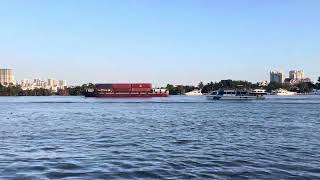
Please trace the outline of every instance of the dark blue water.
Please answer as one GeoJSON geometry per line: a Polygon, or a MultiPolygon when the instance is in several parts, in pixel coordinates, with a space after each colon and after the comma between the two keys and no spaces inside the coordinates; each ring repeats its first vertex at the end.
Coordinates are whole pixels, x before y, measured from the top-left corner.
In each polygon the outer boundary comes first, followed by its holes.
{"type": "Polygon", "coordinates": [[[249,179],[320,179],[320,96],[272,97],[264,101],[238,102],[218,102],[208,101],[202,97],[181,97],[177,96],[163,99],[87,99],[79,97],[0,97],[0,179],[249,179]]]}

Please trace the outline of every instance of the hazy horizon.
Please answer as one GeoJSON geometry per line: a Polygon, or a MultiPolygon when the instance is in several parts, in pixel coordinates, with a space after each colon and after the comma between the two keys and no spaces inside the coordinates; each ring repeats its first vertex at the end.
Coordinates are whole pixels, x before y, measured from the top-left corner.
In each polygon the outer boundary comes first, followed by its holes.
{"type": "Polygon", "coordinates": [[[90,82],[109,82],[113,83],[126,82],[149,82],[160,86],[169,83],[195,85],[202,81],[206,83],[223,79],[248,80],[254,82],[265,80],[269,80],[269,71],[274,70],[282,70],[288,77],[288,70],[305,70],[305,75],[315,81],[320,74],[319,70],[320,40],[320,26],[318,22],[320,18],[320,1],[311,0],[307,1],[255,1],[251,0],[220,2],[216,1],[131,1],[80,1],[72,0],[63,2],[34,0],[26,1],[10,1],[0,1],[0,22],[3,26],[0,30],[0,68],[10,68],[14,70],[15,79],[19,80],[38,77],[47,78],[65,79],[70,84],[80,84],[90,82]]]}

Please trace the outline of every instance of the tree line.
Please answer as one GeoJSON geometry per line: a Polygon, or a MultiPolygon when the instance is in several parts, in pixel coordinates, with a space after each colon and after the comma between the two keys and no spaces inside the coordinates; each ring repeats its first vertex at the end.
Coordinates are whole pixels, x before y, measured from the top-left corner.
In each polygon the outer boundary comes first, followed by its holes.
{"type": "Polygon", "coordinates": [[[49,89],[40,88],[36,88],[31,90],[23,90],[20,85],[16,85],[10,84],[8,86],[4,86],[0,84],[0,96],[50,96],[54,95],[65,96],[84,96],[88,88],[94,88],[94,85],[90,83],[88,84],[84,84],[80,86],[69,87],[64,89],[58,89],[57,92],[55,92],[49,89]]]}
{"type": "MultiPolygon", "coordinates": [[[[201,82],[197,85],[199,86],[181,85],[176,86],[169,84],[165,87],[169,92],[170,95],[181,95],[196,89],[201,89],[203,93],[208,93],[215,90],[224,89],[234,89],[238,88],[251,89],[255,89],[259,88],[267,90],[268,92],[272,92],[272,91],[280,88],[300,93],[308,93],[316,89],[320,90],[320,76],[316,83],[306,82],[301,82],[297,84],[293,85],[286,83],[280,83],[272,82],[267,85],[269,86],[259,86],[259,84],[246,81],[224,80],[217,82],[212,82],[205,84],[201,82]]],[[[0,84],[0,96],[49,96],[53,95],[66,96],[84,96],[87,89],[96,87],[92,83],[84,84],[80,86],[69,87],[64,89],[58,89],[57,93],[51,90],[42,88],[30,90],[23,90],[20,85],[16,85],[10,84],[8,86],[4,86],[0,84]]]]}
{"type": "Polygon", "coordinates": [[[234,80],[222,80],[218,82],[211,82],[204,85],[202,81],[196,86],[188,86],[180,85],[176,86],[169,84],[165,87],[169,90],[170,95],[180,95],[193,90],[197,89],[201,89],[203,94],[204,93],[209,93],[209,92],[221,89],[263,89],[267,91],[267,92],[271,92],[278,89],[285,89],[289,91],[292,91],[300,93],[309,93],[313,91],[315,89],[320,90],[320,77],[319,77],[317,82],[316,83],[308,82],[301,82],[293,85],[288,83],[280,83],[272,82],[270,83],[266,86],[261,86],[260,87],[258,83],[253,83],[248,81],[234,80]]]}

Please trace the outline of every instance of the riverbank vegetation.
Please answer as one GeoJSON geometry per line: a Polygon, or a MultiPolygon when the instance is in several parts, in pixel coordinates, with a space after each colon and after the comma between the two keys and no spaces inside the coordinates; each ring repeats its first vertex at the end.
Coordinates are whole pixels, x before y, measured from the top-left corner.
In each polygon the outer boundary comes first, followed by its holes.
{"type": "Polygon", "coordinates": [[[319,76],[318,81],[315,86],[317,90],[320,90],[320,78],[319,76]]]}
{"type": "MultiPolygon", "coordinates": [[[[169,95],[181,95],[187,92],[197,89],[201,89],[203,93],[208,93],[211,91],[222,89],[235,89],[239,88],[248,89],[256,89],[258,88],[267,90],[268,92],[272,92],[272,91],[280,88],[300,93],[310,93],[315,89],[320,90],[320,76],[316,83],[306,82],[301,82],[297,84],[292,85],[287,83],[278,83],[272,82],[265,86],[259,86],[258,83],[254,83],[246,81],[224,80],[217,82],[212,82],[205,84],[201,81],[198,86],[182,85],[176,85],[176,86],[169,84],[165,87],[169,90],[169,95]]],[[[23,90],[20,85],[15,85],[11,84],[7,86],[0,85],[0,96],[49,96],[53,95],[66,96],[85,96],[86,90],[90,88],[94,88],[94,84],[90,83],[88,84],[84,84],[80,86],[76,86],[68,87],[64,89],[60,89],[56,92],[47,89],[43,89],[23,90]]]]}
{"type": "Polygon", "coordinates": [[[94,88],[94,85],[90,83],[91,84],[85,84],[81,86],[76,86],[70,87],[63,89],[58,89],[57,92],[55,92],[49,89],[37,88],[30,90],[23,90],[20,85],[15,85],[11,84],[7,86],[4,86],[0,84],[0,96],[50,96],[54,95],[65,96],[84,96],[87,88],[94,88]]]}
{"type": "Polygon", "coordinates": [[[317,82],[316,83],[308,82],[301,82],[296,84],[282,83],[271,82],[266,86],[259,86],[259,84],[246,81],[230,80],[222,80],[218,82],[213,82],[207,83],[205,86],[201,81],[198,86],[185,86],[181,85],[175,86],[168,84],[166,88],[170,91],[170,95],[178,95],[183,94],[187,92],[189,92],[195,89],[202,89],[202,93],[209,93],[209,92],[221,89],[263,89],[267,91],[267,92],[271,92],[278,89],[284,89],[300,93],[309,93],[316,89],[320,90],[320,77],[319,77],[317,82]]]}

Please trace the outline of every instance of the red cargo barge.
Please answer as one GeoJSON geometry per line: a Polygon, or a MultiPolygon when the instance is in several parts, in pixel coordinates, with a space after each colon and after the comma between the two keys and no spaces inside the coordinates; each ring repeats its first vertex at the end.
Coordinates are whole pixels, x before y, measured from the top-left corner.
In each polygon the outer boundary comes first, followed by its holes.
{"type": "Polygon", "coordinates": [[[127,98],[134,97],[138,98],[145,97],[168,97],[169,93],[166,89],[154,89],[152,88],[152,84],[146,83],[136,83],[134,84],[96,84],[94,89],[88,89],[86,95],[86,97],[91,97],[122,98],[127,98]]]}

